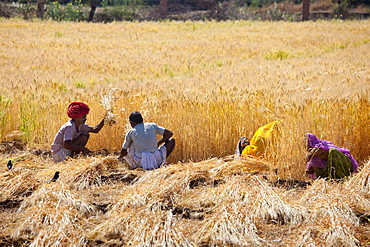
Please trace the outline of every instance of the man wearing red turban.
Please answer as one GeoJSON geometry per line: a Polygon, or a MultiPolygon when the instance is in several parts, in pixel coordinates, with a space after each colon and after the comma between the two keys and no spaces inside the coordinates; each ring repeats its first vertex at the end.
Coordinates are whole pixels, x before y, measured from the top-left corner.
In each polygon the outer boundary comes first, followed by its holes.
{"type": "Polygon", "coordinates": [[[90,110],[88,106],[81,102],[73,102],[68,106],[67,115],[72,119],[61,127],[56,135],[53,143],[51,147],[52,149],[53,160],[56,162],[60,162],[65,160],[69,157],[73,157],[74,155],[80,153],[87,154],[91,151],[84,146],[88,143],[89,136],[89,132],[93,133],[97,133],[101,130],[104,125],[104,119],[95,127],[85,124],[87,119],[86,117],[90,110]]]}

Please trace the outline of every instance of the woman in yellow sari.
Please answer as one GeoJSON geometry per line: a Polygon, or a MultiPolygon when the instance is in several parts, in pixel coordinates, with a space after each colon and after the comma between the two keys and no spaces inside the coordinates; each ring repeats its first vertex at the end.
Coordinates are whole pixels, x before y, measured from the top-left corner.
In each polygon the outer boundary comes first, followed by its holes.
{"type": "Polygon", "coordinates": [[[278,128],[280,121],[273,121],[259,128],[258,129],[253,136],[249,142],[245,137],[241,138],[237,146],[236,153],[237,156],[246,157],[250,156],[259,157],[263,155],[265,153],[268,143],[271,142],[279,131],[278,128]]]}

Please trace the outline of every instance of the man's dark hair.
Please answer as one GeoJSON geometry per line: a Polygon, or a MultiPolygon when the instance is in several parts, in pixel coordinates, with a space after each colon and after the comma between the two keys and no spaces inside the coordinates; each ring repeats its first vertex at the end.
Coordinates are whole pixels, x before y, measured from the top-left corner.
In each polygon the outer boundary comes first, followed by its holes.
{"type": "Polygon", "coordinates": [[[143,118],[141,114],[137,111],[135,111],[131,113],[129,117],[129,120],[132,122],[134,122],[138,124],[141,123],[143,123],[143,118]]]}

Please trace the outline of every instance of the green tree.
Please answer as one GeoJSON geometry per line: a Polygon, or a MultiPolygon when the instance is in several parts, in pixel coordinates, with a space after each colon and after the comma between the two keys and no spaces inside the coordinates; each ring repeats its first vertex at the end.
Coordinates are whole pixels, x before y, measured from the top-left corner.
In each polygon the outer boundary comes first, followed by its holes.
{"type": "Polygon", "coordinates": [[[90,6],[91,8],[88,19],[88,22],[91,22],[92,21],[97,8],[101,1],[102,0],[90,0],[90,6]]]}

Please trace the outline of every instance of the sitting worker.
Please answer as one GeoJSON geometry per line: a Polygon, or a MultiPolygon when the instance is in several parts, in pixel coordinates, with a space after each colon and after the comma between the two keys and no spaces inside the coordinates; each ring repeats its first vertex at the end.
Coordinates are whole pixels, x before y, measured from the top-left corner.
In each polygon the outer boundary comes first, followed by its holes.
{"type": "Polygon", "coordinates": [[[135,111],[129,115],[129,121],[132,128],[126,135],[124,143],[123,143],[120,155],[117,159],[121,159],[125,158],[132,168],[142,168],[146,170],[150,170],[157,169],[166,164],[166,159],[172,152],[175,146],[175,141],[172,137],[173,133],[169,130],[157,125],[156,123],[144,123],[142,115],[139,112],[135,111]],[[157,141],[157,135],[161,135],[163,137],[157,141]]]}
{"type": "Polygon", "coordinates": [[[356,161],[350,153],[348,149],[335,146],[332,142],[324,140],[318,139],[314,134],[308,133],[306,134],[307,140],[307,149],[309,153],[307,157],[307,163],[306,172],[308,176],[315,179],[320,178],[340,179],[350,175],[358,172],[358,165],[356,161]]]}
{"type": "Polygon", "coordinates": [[[60,162],[65,160],[69,157],[73,157],[74,155],[82,152],[85,155],[92,151],[85,147],[89,139],[89,133],[97,133],[101,130],[104,125],[104,119],[95,127],[85,124],[87,119],[86,117],[89,112],[89,107],[85,104],[81,102],[72,102],[68,107],[67,114],[71,119],[60,128],[55,137],[53,144],[51,145],[53,161],[60,162]]]}
{"type": "Polygon", "coordinates": [[[250,141],[245,137],[241,137],[236,149],[236,156],[246,157],[250,156],[259,157],[263,155],[265,153],[267,145],[275,138],[277,133],[278,133],[278,127],[279,121],[275,121],[270,123],[269,123],[259,128],[258,129],[253,136],[250,141]]]}

